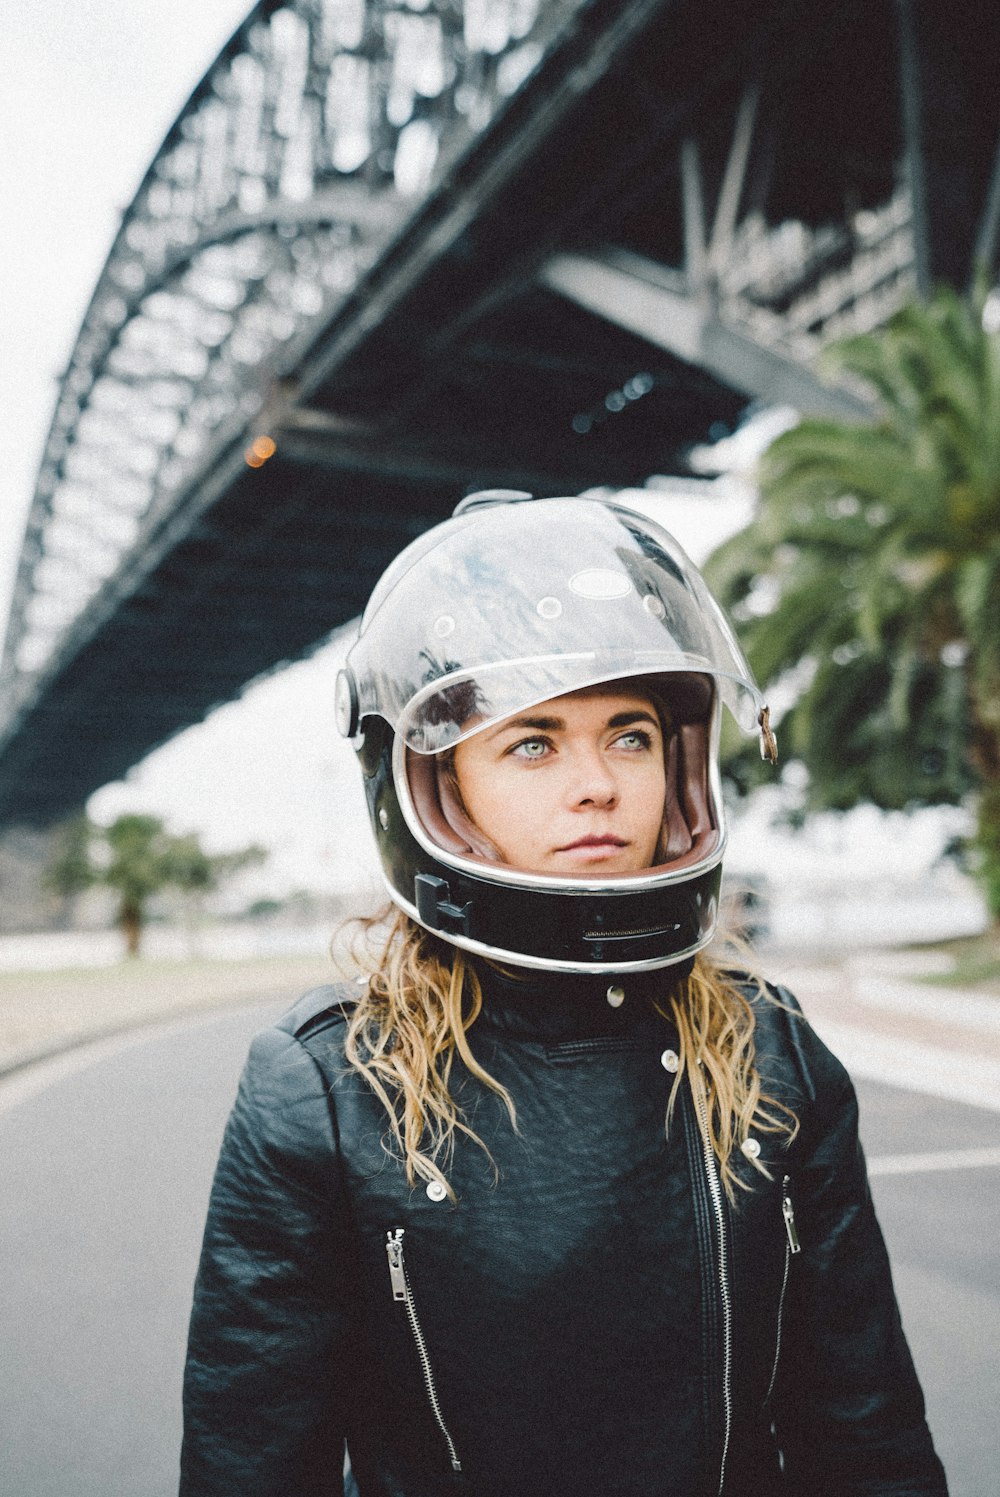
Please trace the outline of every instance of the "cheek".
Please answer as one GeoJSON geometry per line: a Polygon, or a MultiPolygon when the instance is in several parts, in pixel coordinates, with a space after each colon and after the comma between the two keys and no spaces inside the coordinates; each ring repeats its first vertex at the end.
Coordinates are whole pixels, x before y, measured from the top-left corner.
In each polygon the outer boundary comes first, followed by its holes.
{"type": "Polygon", "coordinates": [[[457,781],[466,811],[477,827],[499,846],[503,839],[503,834],[517,810],[519,802],[515,789],[501,766],[456,756],[455,768],[457,781]]]}
{"type": "Polygon", "coordinates": [[[634,778],[632,787],[635,799],[635,809],[647,828],[658,832],[664,816],[666,792],[666,780],[664,768],[661,763],[653,761],[644,764],[634,778]]]}
{"type": "Polygon", "coordinates": [[[532,829],[537,829],[547,810],[547,798],[539,777],[530,773],[515,773],[499,776],[480,791],[480,814],[490,820],[494,840],[500,844],[506,841],[517,841],[520,845],[532,829]]]}
{"type": "Polygon", "coordinates": [[[551,814],[551,792],[543,782],[546,777],[509,769],[505,764],[485,770],[480,766],[463,778],[458,765],[458,779],[467,813],[476,825],[494,844],[505,861],[522,866],[531,858],[551,814]]]}
{"type": "Polygon", "coordinates": [[[470,815],[477,826],[495,842],[500,838],[505,822],[510,818],[504,815],[507,799],[498,785],[491,780],[477,785],[470,795],[466,795],[466,805],[470,815]]]}
{"type": "Polygon", "coordinates": [[[539,815],[530,797],[506,800],[497,818],[493,840],[505,861],[516,867],[531,869],[540,845],[545,839],[541,837],[539,815]]]}

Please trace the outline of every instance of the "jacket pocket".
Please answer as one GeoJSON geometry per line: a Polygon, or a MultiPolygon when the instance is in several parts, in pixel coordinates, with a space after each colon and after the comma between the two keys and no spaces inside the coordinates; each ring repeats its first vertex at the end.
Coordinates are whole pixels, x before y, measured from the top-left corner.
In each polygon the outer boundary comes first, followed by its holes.
{"type": "Polygon", "coordinates": [[[444,1440],[452,1470],[457,1473],[462,1473],[462,1467],[453,1438],[443,1418],[427,1344],[421,1327],[404,1258],[404,1243],[405,1229],[397,1228],[386,1233],[386,1245],[391,1289],[394,1300],[404,1304],[420,1365],[428,1401],[435,1422],[444,1440]]]}
{"type": "Polygon", "coordinates": [[[801,1251],[794,1211],[790,1176],[786,1175],[782,1179],[781,1207],[785,1236],[784,1265],[776,1321],[774,1353],[770,1378],[764,1402],[768,1403],[774,1390],[780,1358],[785,1300],[790,1273],[791,1259],[801,1251]]]}

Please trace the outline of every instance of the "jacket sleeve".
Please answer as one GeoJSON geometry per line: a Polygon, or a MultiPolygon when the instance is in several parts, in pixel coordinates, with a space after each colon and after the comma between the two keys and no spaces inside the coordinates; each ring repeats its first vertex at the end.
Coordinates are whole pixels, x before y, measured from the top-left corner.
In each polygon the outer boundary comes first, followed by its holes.
{"type": "Polygon", "coordinates": [[[290,1033],[275,1027],[258,1036],[252,1046],[225,1134],[212,1190],[194,1298],[184,1383],[184,1438],[181,1461],[180,1497],[341,1497],[344,1457],[344,1407],[339,1384],[345,1379],[348,1354],[349,1254],[331,1108],[326,1086],[314,1060],[290,1033]]]}
{"type": "Polygon", "coordinates": [[[926,1424],[923,1397],[902,1328],[886,1249],[874,1210],[858,1133],[858,1111],[854,1088],[847,1073],[802,1018],[790,1018],[794,1048],[798,1050],[807,1094],[800,1114],[801,1132],[788,1163],[794,1173],[790,1184],[801,1251],[791,1259],[774,1419],[790,1493],[811,1497],[947,1497],[946,1481],[926,1424]]]}

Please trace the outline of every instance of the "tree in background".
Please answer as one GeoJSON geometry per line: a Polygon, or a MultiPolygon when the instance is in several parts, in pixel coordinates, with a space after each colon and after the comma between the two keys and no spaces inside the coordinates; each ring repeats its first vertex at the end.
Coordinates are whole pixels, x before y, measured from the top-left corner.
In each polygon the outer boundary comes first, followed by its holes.
{"type": "Polygon", "coordinates": [[[267,852],[256,845],[221,855],[208,855],[201,847],[197,835],[169,835],[159,817],[126,813],[104,828],[82,816],[66,824],[62,844],[46,873],[47,886],[67,899],[95,886],[106,886],[118,893],[118,921],[129,957],[138,955],[150,898],[170,886],[192,895],[207,893],[240,869],[263,861],[267,852]]]}
{"type": "Polygon", "coordinates": [[[92,835],[91,825],[85,816],[77,816],[60,826],[56,847],[52,857],[42,871],[42,886],[60,897],[63,903],[62,921],[70,923],[78,896],[92,885],[90,844],[92,835]]]}
{"type": "MultiPolygon", "coordinates": [[[[835,363],[875,388],[882,412],[871,426],[807,419],[775,440],[761,460],[759,516],[715,553],[705,571],[738,622],[756,672],[763,682],[797,688],[794,704],[782,720],[782,748],[808,768],[807,808],[847,809],[864,800],[886,809],[959,802],[974,791],[978,812],[971,856],[994,918],[1000,915],[1000,337],[984,328],[981,299],[968,303],[944,288],[928,302],[905,307],[883,330],[845,340],[829,352],[835,363]]],[[[734,765],[737,780],[752,778],[746,759],[734,765]]]]}

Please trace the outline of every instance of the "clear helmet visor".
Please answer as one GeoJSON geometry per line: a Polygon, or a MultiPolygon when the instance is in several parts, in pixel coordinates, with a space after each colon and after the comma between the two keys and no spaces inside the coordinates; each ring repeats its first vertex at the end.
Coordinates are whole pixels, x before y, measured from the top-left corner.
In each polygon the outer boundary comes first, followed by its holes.
{"type": "Polygon", "coordinates": [[[754,732],[763,701],[734,633],[699,574],[675,540],[655,522],[624,507],[585,499],[554,499],[474,511],[444,523],[414,543],[395,561],[374,592],[346,664],[354,677],[359,720],[376,713],[418,754],[439,753],[476,731],[539,702],[606,681],[679,672],[710,674],[716,679],[720,696],[744,731],[754,732]]]}

